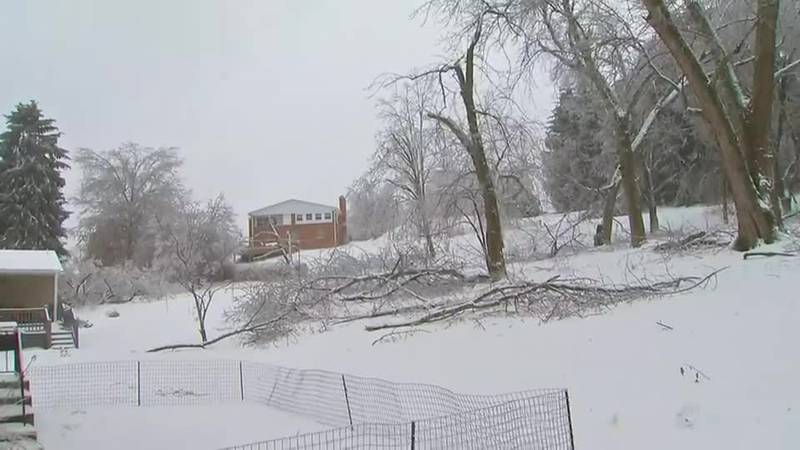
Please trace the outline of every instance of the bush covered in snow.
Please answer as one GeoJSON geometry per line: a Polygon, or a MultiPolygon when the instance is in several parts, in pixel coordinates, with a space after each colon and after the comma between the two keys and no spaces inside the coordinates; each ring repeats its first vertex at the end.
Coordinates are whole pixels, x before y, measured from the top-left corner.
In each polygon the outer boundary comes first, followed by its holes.
{"type": "Polygon", "coordinates": [[[178,292],[178,286],[167,281],[161,272],[128,265],[105,267],[94,261],[83,261],[72,258],[64,266],[64,272],[59,278],[59,296],[62,301],[76,306],[124,303],[140,298],[157,299],[178,292]]]}

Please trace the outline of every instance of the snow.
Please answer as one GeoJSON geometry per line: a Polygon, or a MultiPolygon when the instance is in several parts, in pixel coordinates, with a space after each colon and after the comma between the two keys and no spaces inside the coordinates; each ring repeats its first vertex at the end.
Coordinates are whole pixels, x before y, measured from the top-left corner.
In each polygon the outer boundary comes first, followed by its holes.
{"type": "Polygon", "coordinates": [[[337,207],[331,206],[305,201],[294,199],[290,199],[249,212],[249,216],[262,216],[278,214],[313,213],[329,213],[337,210],[337,207]]]}
{"type": "Polygon", "coordinates": [[[309,420],[257,405],[242,404],[209,406],[142,408],[97,408],[49,411],[45,414],[37,414],[36,419],[39,441],[48,449],[150,449],[191,450],[199,448],[217,449],[246,442],[277,438],[294,434],[300,431],[318,431],[326,428],[309,420]]]}
{"type": "MultiPolygon", "coordinates": [[[[95,325],[82,331],[81,348],[62,355],[54,351],[36,351],[34,364],[127,359],[236,359],[267,362],[290,367],[321,369],[398,381],[436,384],[463,393],[492,394],[548,387],[569,388],[576,448],[599,449],[789,449],[800,448],[800,326],[796,276],[800,271],[800,258],[768,258],[743,260],[741,254],[727,249],[705,250],[669,256],[653,251],[651,245],[638,249],[622,246],[574,251],[555,258],[515,264],[511,271],[537,280],[557,274],[582,275],[619,282],[661,278],[666,275],[702,275],[727,266],[708,288],[660,299],[623,304],[603,314],[542,324],[532,319],[500,317],[428,327],[403,339],[372,345],[382,335],[364,331],[362,323],[353,323],[317,333],[307,333],[261,348],[243,348],[230,339],[208,349],[149,354],[144,351],[156,345],[198,341],[188,295],[160,301],[101,307],[79,313],[95,325]],[[110,319],[104,314],[114,308],[121,315],[110,319]]],[[[37,410],[37,426],[47,449],[143,448],[142,435],[153,441],[146,448],[209,448],[319,430],[319,425],[279,414],[275,427],[268,426],[273,412],[261,406],[227,405],[223,407],[167,407],[107,409],[76,414],[37,410]]],[[[661,219],[666,228],[692,230],[718,227],[719,211],[712,208],[663,209],[661,219]]],[[[222,292],[209,313],[211,337],[227,329],[222,314],[231,301],[231,291],[222,292]]],[[[785,249],[792,242],[786,239],[763,250],[785,249]]],[[[354,243],[369,252],[380,247],[376,244],[354,243]]],[[[523,235],[512,231],[507,235],[512,241],[523,235]]]]}
{"type": "Polygon", "coordinates": [[[63,270],[59,260],[55,252],[48,250],[8,250],[0,249],[0,274],[53,274],[62,272],[63,270]]]}

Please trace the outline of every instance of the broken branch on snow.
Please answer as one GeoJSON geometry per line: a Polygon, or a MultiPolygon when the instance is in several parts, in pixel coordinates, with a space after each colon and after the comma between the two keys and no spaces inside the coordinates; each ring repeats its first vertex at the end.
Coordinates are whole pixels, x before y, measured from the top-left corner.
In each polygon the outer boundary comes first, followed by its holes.
{"type": "MultiPolygon", "coordinates": [[[[592,279],[577,279],[565,280],[555,277],[540,283],[527,281],[498,285],[494,286],[470,300],[442,305],[428,309],[419,317],[399,322],[365,326],[366,331],[374,331],[418,326],[436,322],[451,320],[470,312],[499,312],[513,306],[515,312],[531,314],[546,322],[555,319],[561,319],[572,316],[580,316],[585,312],[607,308],[619,303],[645,297],[662,296],[685,292],[705,285],[725,268],[715,271],[704,277],[680,277],[658,283],[617,286],[605,286],[592,279]]],[[[368,314],[360,318],[371,318],[368,314]]]]}

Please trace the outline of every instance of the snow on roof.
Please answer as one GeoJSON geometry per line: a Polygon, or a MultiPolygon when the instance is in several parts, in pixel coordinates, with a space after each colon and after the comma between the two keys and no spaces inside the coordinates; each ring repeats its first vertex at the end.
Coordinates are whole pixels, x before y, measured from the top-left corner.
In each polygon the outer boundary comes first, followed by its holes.
{"type": "Polygon", "coordinates": [[[294,199],[290,199],[288,200],[267,206],[249,213],[250,216],[262,216],[275,214],[310,213],[321,213],[330,212],[337,209],[336,207],[310,202],[294,199]]]}
{"type": "Polygon", "coordinates": [[[11,274],[15,273],[26,274],[55,274],[63,271],[61,264],[55,252],[50,250],[4,250],[0,249],[0,274],[11,274]]]}

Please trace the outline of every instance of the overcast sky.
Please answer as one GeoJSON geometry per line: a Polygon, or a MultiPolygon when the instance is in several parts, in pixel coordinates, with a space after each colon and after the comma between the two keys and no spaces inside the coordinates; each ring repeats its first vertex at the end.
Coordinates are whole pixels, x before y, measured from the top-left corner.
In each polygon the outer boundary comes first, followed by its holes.
{"type": "MultiPolygon", "coordinates": [[[[409,18],[419,0],[234,0],[135,0],[0,0],[0,109],[5,115],[19,102],[36,99],[47,116],[53,117],[64,134],[61,145],[69,150],[84,147],[103,151],[130,140],[148,146],[177,146],[185,160],[184,178],[199,199],[221,192],[232,202],[241,221],[248,211],[292,197],[335,206],[337,197],[366,167],[378,126],[374,102],[366,88],[377,75],[386,72],[403,72],[441,60],[440,29],[409,18]]],[[[79,178],[75,172],[68,175],[68,194],[75,192],[79,178]]],[[[543,102],[538,116],[545,116],[551,105],[543,102]]]]}

